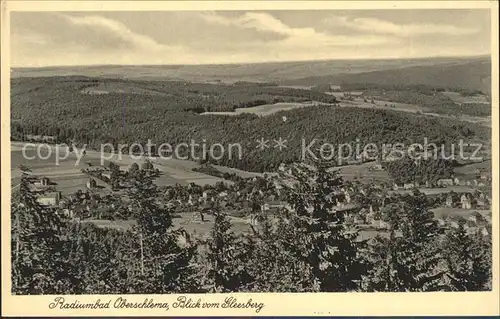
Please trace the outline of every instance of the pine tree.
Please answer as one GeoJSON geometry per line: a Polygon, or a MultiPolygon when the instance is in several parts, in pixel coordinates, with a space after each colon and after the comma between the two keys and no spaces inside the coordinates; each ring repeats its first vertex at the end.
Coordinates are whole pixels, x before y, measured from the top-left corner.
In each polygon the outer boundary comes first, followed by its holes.
{"type": "Polygon", "coordinates": [[[312,274],[310,266],[301,258],[297,258],[287,245],[288,239],[285,234],[290,234],[294,231],[286,229],[293,227],[286,216],[280,216],[280,218],[275,218],[264,216],[258,227],[252,227],[253,233],[246,236],[246,240],[242,250],[249,256],[245,259],[252,281],[243,289],[258,292],[297,292],[318,291],[319,288],[312,274]]]}
{"type": "Polygon", "coordinates": [[[157,201],[160,196],[159,190],[153,182],[153,178],[148,177],[137,180],[129,194],[137,221],[137,225],[134,231],[139,244],[138,257],[140,261],[140,269],[143,286],[137,286],[145,293],[156,293],[177,292],[196,291],[196,284],[193,278],[193,270],[190,263],[196,251],[196,246],[191,243],[188,234],[181,229],[173,229],[172,211],[164,207],[157,201]]]}
{"type": "Polygon", "coordinates": [[[329,172],[322,166],[317,167],[305,165],[295,165],[290,175],[282,178],[294,181],[285,183],[284,189],[291,207],[290,223],[294,226],[289,228],[290,232],[284,234],[288,241],[286,245],[298,257],[309,265],[320,291],[350,291],[360,289],[359,284],[366,270],[366,266],[359,253],[359,245],[356,241],[357,231],[349,228],[345,223],[345,217],[343,212],[334,209],[343,184],[342,178],[335,172],[329,172]]]}
{"type": "Polygon", "coordinates": [[[32,185],[36,180],[27,167],[21,165],[21,179],[18,193],[14,195],[11,206],[12,216],[11,222],[12,228],[12,262],[13,294],[43,294],[58,293],[57,286],[61,284],[59,274],[65,270],[60,268],[61,252],[57,249],[61,239],[61,230],[64,223],[54,210],[39,203],[37,196],[32,189],[32,185]]]}
{"type": "Polygon", "coordinates": [[[468,234],[464,226],[466,222],[464,219],[459,222],[458,228],[452,229],[448,232],[443,246],[443,250],[445,257],[450,288],[456,291],[478,291],[490,289],[489,285],[491,280],[491,237],[484,238],[479,234],[468,234]]]}
{"type": "Polygon", "coordinates": [[[240,287],[245,285],[249,278],[248,274],[246,273],[244,260],[241,260],[242,254],[242,246],[240,241],[238,241],[235,235],[231,230],[231,224],[226,215],[219,212],[214,213],[215,218],[214,225],[211,231],[207,245],[208,249],[207,256],[207,260],[209,264],[208,276],[211,286],[210,291],[215,292],[231,292],[238,291],[240,287]]]}
{"type": "Polygon", "coordinates": [[[390,226],[389,233],[389,238],[376,238],[372,244],[370,250],[371,261],[374,266],[369,275],[369,290],[386,291],[432,291],[442,289],[441,282],[443,273],[438,266],[442,257],[438,250],[437,239],[437,226],[432,213],[428,209],[425,195],[415,190],[414,194],[404,197],[397,198],[387,205],[382,213],[390,226]]]}

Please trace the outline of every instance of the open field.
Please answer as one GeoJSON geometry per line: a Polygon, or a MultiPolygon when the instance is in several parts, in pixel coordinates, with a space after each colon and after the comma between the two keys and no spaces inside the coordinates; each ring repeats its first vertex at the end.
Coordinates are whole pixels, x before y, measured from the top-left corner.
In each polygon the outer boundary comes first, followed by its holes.
{"type": "MultiPolygon", "coordinates": [[[[51,156],[44,160],[38,157],[36,149],[31,146],[26,149],[26,155],[30,157],[36,156],[32,160],[25,158],[22,153],[23,143],[15,142],[11,142],[11,172],[12,186],[18,185],[20,174],[19,165],[25,165],[31,169],[35,175],[44,176],[48,177],[55,182],[60,184],[56,187],[65,193],[69,193],[75,191],[79,188],[84,188],[88,178],[80,169],[88,167],[87,162],[97,165],[100,165],[100,152],[87,149],[87,153],[79,163],[75,154],[71,154],[67,159],[61,160],[59,165],[56,165],[55,145],[51,147],[51,156]]],[[[191,183],[202,185],[208,184],[212,185],[219,181],[223,181],[223,179],[192,171],[192,167],[198,167],[197,163],[190,161],[171,159],[154,159],[153,161],[162,174],[155,182],[159,185],[169,185],[177,183],[184,185],[191,183]]],[[[104,153],[105,158],[119,164],[122,169],[127,169],[132,163],[137,162],[140,166],[144,161],[144,159],[135,159],[128,155],[123,155],[104,153]]],[[[39,152],[44,157],[49,156],[46,149],[45,152],[39,152]]]]}
{"type": "MultiPolygon", "coordinates": [[[[374,104],[372,104],[370,98],[366,103],[363,98],[356,97],[353,101],[343,101],[338,105],[341,107],[347,107],[371,109],[377,109],[402,112],[416,113],[432,117],[438,117],[451,118],[467,122],[476,123],[485,126],[491,127],[491,117],[482,117],[465,115],[455,116],[436,113],[427,108],[414,104],[400,103],[374,99],[374,104]]],[[[282,111],[289,111],[295,109],[323,105],[326,103],[314,102],[304,102],[302,103],[280,103],[260,105],[259,106],[243,108],[237,108],[233,111],[215,112],[204,112],[199,115],[209,115],[234,116],[242,114],[254,114],[260,116],[267,116],[282,111]]],[[[336,93],[330,95],[341,96],[344,93],[336,93]]]]}
{"type": "Polygon", "coordinates": [[[491,216],[491,211],[489,210],[467,209],[458,208],[444,207],[440,207],[430,210],[434,213],[435,217],[456,216],[460,216],[466,218],[470,216],[473,212],[477,212],[483,215],[484,216],[491,216]]]}
{"type": "MultiPolygon", "coordinates": [[[[458,193],[473,193],[475,189],[470,187],[464,186],[448,186],[450,187],[436,188],[419,188],[418,190],[426,195],[435,195],[439,194],[453,192],[451,191],[458,193]]],[[[414,191],[410,190],[399,189],[401,190],[391,191],[388,193],[395,194],[410,194],[414,191]]]]}
{"type": "Polygon", "coordinates": [[[483,172],[486,172],[491,174],[492,168],[492,161],[490,160],[485,160],[485,161],[466,165],[455,168],[454,169],[454,173],[458,175],[475,175],[479,174],[483,172]]]}
{"type": "Polygon", "coordinates": [[[92,86],[84,88],[80,92],[84,94],[99,94],[120,93],[133,94],[156,95],[160,95],[167,96],[168,94],[166,93],[144,88],[139,87],[136,85],[131,85],[126,82],[111,82],[107,83],[103,82],[99,82],[96,86],[92,86]]]}
{"type": "Polygon", "coordinates": [[[211,114],[216,115],[229,115],[250,114],[254,114],[260,116],[265,116],[273,114],[282,111],[286,111],[299,108],[310,107],[318,105],[320,103],[310,102],[304,103],[280,103],[260,105],[255,107],[239,108],[235,109],[234,112],[208,112],[200,113],[200,115],[207,115],[211,114]]]}
{"type": "MultiPolygon", "coordinates": [[[[208,236],[213,227],[214,220],[214,216],[210,214],[204,214],[205,221],[203,222],[199,219],[199,215],[195,212],[183,212],[174,214],[173,223],[175,228],[182,228],[195,237],[199,237],[203,238],[208,236]]],[[[94,224],[99,227],[125,230],[129,230],[136,224],[136,220],[110,220],[88,219],[81,222],[94,224]]],[[[232,229],[237,235],[251,231],[249,224],[243,219],[229,216],[232,225],[232,229]]]]}
{"type": "MultiPolygon", "coordinates": [[[[204,214],[205,221],[200,221],[197,212],[184,212],[175,215],[173,219],[174,227],[184,229],[192,236],[199,239],[204,239],[208,238],[213,227],[214,220],[214,216],[210,214],[204,214]]],[[[129,230],[136,224],[136,220],[107,220],[89,219],[81,222],[85,223],[90,223],[96,225],[97,227],[117,229],[122,230],[129,230]]],[[[229,216],[231,224],[231,229],[236,235],[247,234],[252,231],[250,226],[245,219],[229,216]]],[[[378,229],[365,228],[367,229],[360,229],[357,240],[367,240],[376,236],[388,237],[388,232],[378,229]]],[[[483,213],[487,214],[488,212],[483,213]]]]}
{"type": "Polygon", "coordinates": [[[343,101],[340,104],[341,107],[355,107],[375,109],[380,109],[398,111],[417,113],[418,112],[425,112],[429,110],[418,105],[392,102],[374,99],[375,104],[371,104],[371,99],[368,99],[368,102],[365,102],[363,98],[356,98],[352,101],[343,101]]]}
{"type": "MultiPolygon", "coordinates": [[[[213,165],[213,167],[223,173],[233,173],[243,178],[263,177],[264,173],[250,172],[234,168],[223,166],[217,165],[213,165]]],[[[273,173],[269,173],[267,174],[271,174],[273,173]]]]}
{"type": "Polygon", "coordinates": [[[446,91],[442,93],[445,95],[455,102],[460,104],[465,103],[473,103],[488,104],[490,103],[486,95],[465,96],[461,95],[460,93],[456,92],[455,92],[446,91]]]}
{"type": "Polygon", "coordinates": [[[374,181],[385,182],[390,182],[391,178],[385,170],[375,170],[371,169],[375,164],[372,162],[365,163],[356,165],[349,165],[338,167],[333,168],[334,170],[338,170],[340,175],[345,179],[351,181],[357,179],[362,182],[367,183],[374,181]]]}
{"type": "Polygon", "coordinates": [[[358,97],[351,101],[342,101],[340,104],[341,107],[353,107],[373,109],[379,109],[423,114],[424,115],[434,117],[438,117],[451,118],[467,122],[476,123],[485,126],[491,127],[491,117],[484,117],[465,115],[454,116],[445,114],[441,114],[433,112],[428,108],[424,107],[414,104],[410,104],[386,101],[377,99],[374,99],[375,104],[371,104],[371,99],[368,99],[368,102],[365,102],[363,98],[358,97]]]}

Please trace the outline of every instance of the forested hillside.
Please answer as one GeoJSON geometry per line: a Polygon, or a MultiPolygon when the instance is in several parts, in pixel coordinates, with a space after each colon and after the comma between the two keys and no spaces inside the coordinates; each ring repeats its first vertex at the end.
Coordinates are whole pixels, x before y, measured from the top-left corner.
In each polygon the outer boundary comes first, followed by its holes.
{"type": "Polygon", "coordinates": [[[365,83],[384,85],[425,85],[444,88],[458,88],[474,90],[480,90],[486,93],[491,91],[490,83],[491,81],[491,62],[488,58],[464,63],[455,63],[436,65],[416,66],[358,73],[345,73],[322,76],[313,76],[286,81],[285,83],[292,85],[313,85],[326,84],[341,85],[357,83],[365,83]]]}
{"type": "Polygon", "coordinates": [[[302,138],[308,143],[315,139],[336,145],[349,142],[372,143],[422,143],[425,136],[431,142],[439,144],[456,142],[460,139],[489,139],[490,128],[449,119],[382,110],[335,107],[336,98],[322,93],[244,83],[230,86],[176,82],[155,82],[95,79],[80,77],[62,77],[57,78],[31,78],[13,79],[11,95],[12,139],[21,139],[28,134],[56,136],[60,142],[72,140],[96,147],[102,143],[146,143],[150,138],[154,144],[168,143],[172,144],[187,143],[192,139],[200,143],[205,139],[208,146],[212,143],[241,143],[244,156],[243,160],[223,158],[216,163],[252,171],[266,171],[276,168],[280,163],[297,161],[300,157],[302,138]],[[281,112],[264,117],[246,114],[237,116],[199,115],[203,110],[223,110],[284,100],[289,101],[320,100],[331,104],[281,112]],[[262,138],[269,140],[282,138],[288,141],[288,147],[280,152],[272,148],[262,151],[255,149],[255,141],[262,138]],[[138,88],[149,93],[136,94],[138,88]],[[90,88],[99,88],[97,92],[91,93],[90,88]],[[103,85],[107,91],[102,93],[103,85]],[[285,113],[288,120],[283,121],[285,113]]]}

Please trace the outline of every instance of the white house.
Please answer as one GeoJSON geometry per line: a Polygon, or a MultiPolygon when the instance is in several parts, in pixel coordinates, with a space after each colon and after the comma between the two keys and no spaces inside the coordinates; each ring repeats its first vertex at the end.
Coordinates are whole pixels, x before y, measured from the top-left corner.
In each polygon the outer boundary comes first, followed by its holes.
{"type": "Polygon", "coordinates": [[[104,177],[110,180],[111,180],[111,172],[103,172],[102,175],[102,177],[104,177]]]}
{"type": "Polygon", "coordinates": [[[61,198],[61,196],[60,192],[50,192],[52,193],[47,193],[40,196],[37,199],[40,204],[53,207],[58,205],[61,198]]]}
{"type": "Polygon", "coordinates": [[[437,181],[437,185],[440,186],[453,186],[454,184],[454,183],[453,179],[440,179],[437,181]]]}
{"type": "Polygon", "coordinates": [[[470,196],[466,194],[462,194],[460,201],[461,200],[462,209],[471,209],[472,207],[470,196]]]}

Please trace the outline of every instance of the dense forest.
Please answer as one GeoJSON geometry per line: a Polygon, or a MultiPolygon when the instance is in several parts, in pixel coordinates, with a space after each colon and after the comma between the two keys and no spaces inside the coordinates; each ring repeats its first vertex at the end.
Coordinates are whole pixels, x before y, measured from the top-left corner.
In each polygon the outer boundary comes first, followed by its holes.
{"type": "MultiPolygon", "coordinates": [[[[345,183],[335,172],[328,172],[324,168],[299,165],[294,167],[287,178],[296,181],[291,184],[283,183],[282,191],[290,206],[273,215],[264,216],[261,224],[250,233],[237,235],[233,232],[228,217],[216,207],[210,212],[216,217],[208,239],[193,238],[181,228],[174,228],[172,221],[175,211],[160,204],[161,194],[150,178],[135,179],[135,185],[127,193],[137,225],[130,230],[122,231],[98,227],[65,218],[37,201],[37,195],[29,188],[33,178],[24,166],[20,187],[14,194],[11,205],[12,221],[12,290],[15,295],[38,294],[85,294],[221,292],[268,292],[429,291],[478,291],[491,289],[491,235],[471,234],[465,230],[465,219],[456,228],[440,229],[429,208],[426,196],[416,191],[410,195],[392,195],[384,199],[385,205],[380,213],[389,226],[388,236],[377,236],[370,240],[356,240],[359,229],[349,222],[344,212],[334,209],[338,194],[345,183]]],[[[357,202],[366,204],[373,200],[365,190],[355,196],[357,202]]]]}
{"type": "Polygon", "coordinates": [[[417,105],[425,108],[430,112],[451,115],[466,115],[482,117],[491,116],[491,104],[473,103],[456,103],[443,93],[445,90],[458,92],[463,96],[472,96],[483,93],[479,91],[455,88],[446,88],[437,86],[417,85],[384,85],[373,83],[351,83],[349,84],[342,84],[343,89],[349,91],[363,91],[364,95],[385,101],[417,105]]]}
{"type": "Polygon", "coordinates": [[[318,146],[322,141],[337,145],[343,143],[403,143],[407,145],[414,143],[422,143],[426,136],[430,143],[443,144],[455,143],[459,140],[489,140],[490,131],[487,127],[445,118],[440,118],[383,110],[348,108],[339,108],[333,104],[297,109],[262,117],[250,114],[234,116],[198,115],[199,111],[240,107],[285,100],[324,100],[332,103],[336,101],[334,97],[318,92],[247,84],[230,85],[198,84],[185,82],[106,80],[77,77],[57,77],[53,78],[23,78],[12,80],[11,139],[24,139],[28,135],[44,135],[55,136],[59,142],[72,142],[98,148],[101,143],[126,144],[139,143],[146,144],[149,138],[156,145],[164,143],[175,145],[193,140],[199,143],[206,141],[207,146],[217,142],[226,146],[231,143],[240,143],[244,155],[241,160],[226,155],[218,160],[211,159],[213,163],[259,172],[274,170],[281,163],[295,162],[301,158],[302,138],[307,145],[315,139],[318,146]],[[280,152],[273,148],[262,151],[255,149],[255,142],[262,138],[270,140],[282,138],[288,142],[287,147],[280,152]],[[110,92],[106,94],[90,94],[81,92],[96,87],[110,92]],[[288,120],[283,121],[284,114],[288,120]]]}
{"type": "Polygon", "coordinates": [[[423,184],[426,182],[433,183],[442,178],[449,178],[452,176],[454,167],[458,166],[457,162],[441,159],[431,159],[416,161],[409,158],[405,158],[400,160],[385,163],[385,168],[394,181],[399,184],[406,183],[418,183],[423,184]]]}

